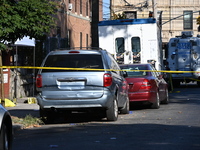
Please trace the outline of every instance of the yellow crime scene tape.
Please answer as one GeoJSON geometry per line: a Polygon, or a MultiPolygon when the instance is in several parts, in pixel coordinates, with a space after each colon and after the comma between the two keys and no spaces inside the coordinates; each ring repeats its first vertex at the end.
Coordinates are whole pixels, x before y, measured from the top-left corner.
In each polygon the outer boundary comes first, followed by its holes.
{"type": "MultiPolygon", "coordinates": [[[[44,67],[28,66],[0,66],[0,68],[11,68],[15,69],[17,68],[32,69],[48,69],[63,70],[86,70],[101,71],[127,71],[131,72],[129,71],[133,72],[135,71],[139,72],[137,71],[143,72],[141,71],[146,72],[160,72],[172,74],[173,73],[177,74],[190,73],[200,73],[200,71],[178,71],[162,70],[152,70],[154,71],[150,70],[130,70],[126,69],[128,70],[125,69],[121,70],[105,69],[100,69],[84,68],[72,68],[56,67],[44,67]]],[[[196,81],[200,81],[200,80],[196,79],[192,79],[192,80],[196,81]]],[[[189,78],[187,79],[191,79],[192,78],[189,78]]]]}
{"type": "Polygon", "coordinates": [[[200,71],[178,71],[162,70],[154,70],[156,71],[148,70],[130,70],[126,69],[128,70],[124,69],[122,70],[106,69],[100,69],[84,68],[72,68],[56,67],[38,67],[34,66],[36,67],[30,66],[0,66],[0,68],[11,68],[15,69],[17,68],[32,69],[49,69],[64,70],[89,70],[104,71],[131,71],[135,72],[134,71],[152,72],[156,72],[171,73],[178,73],[176,74],[181,73],[200,73],[200,71]]]}
{"type": "MultiPolygon", "coordinates": [[[[84,68],[72,68],[56,67],[44,67],[28,66],[0,66],[0,68],[5,69],[9,69],[7,68],[14,69],[20,68],[27,69],[47,69],[64,70],[86,70],[103,71],[124,71],[135,72],[133,71],[138,72],[138,71],[141,72],[157,72],[170,73],[170,82],[172,82],[171,75],[173,73],[179,74],[188,73],[200,73],[200,71],[178,71],[162,70],[152,70],[154,71],[150,70],[131,70],[125,69],[121,70],[105,69],[100,69],[84,68]]],[[[10,100],[6,99],[4,100],[7,106],[10,107],[16,106],[15,105],[14,103],[10,104],[11,102],[10,100]]],[[[191,79],[195,81],[200,81],[200,80],[196,79],[191,79]]],[[[190,79],[192,78],[187,78],[190,79]]],[[[1,103],[1,99],[0,101],[1,103]]],[[[172,90],[173,92],[173,89],[172,90]]]]}

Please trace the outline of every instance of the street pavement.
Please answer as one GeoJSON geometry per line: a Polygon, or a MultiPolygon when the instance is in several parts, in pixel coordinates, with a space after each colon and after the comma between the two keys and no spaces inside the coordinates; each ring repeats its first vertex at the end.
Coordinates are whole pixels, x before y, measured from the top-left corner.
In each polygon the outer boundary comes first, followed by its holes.
{"type": "MultiPolygon", "coordinates": [[[[200,138],[200,110],[199,87],[192,85],[186,85],[179,88],[177,88],[173,91],[169,93],[170,101],[169,105],[161,105],[160,109],[149,109],[149,107],[136,107],[131,108],[130,113],[126,115],[119,115],[117,122],[109,122],[105,120],[97,120],[89,119],[83,114],[74,114],[61,123],[56,121],[54,124],[46,124],[39,127],[21,130],[15,134],[13,145],[13,150],[46,150],[50,149],[63,150],[77,150],[81,149],[92,150],[119,150],[123,149],[130,150],[136,149],[137,150],[200,150],[200,146],[199,142],[200,138]]],[[[22,117],[28,114],[35,116],[39,116],[38,108],[37,104],[30,104],[26,103],[22,100],[20,104],[19,100],[16,107],[10,108],[11,115],[20,116],[22,117]],[[24,105],[24,109],[20,108],[24,105]],[[20,111],[24,111],[22,115],[20,111]]]]}

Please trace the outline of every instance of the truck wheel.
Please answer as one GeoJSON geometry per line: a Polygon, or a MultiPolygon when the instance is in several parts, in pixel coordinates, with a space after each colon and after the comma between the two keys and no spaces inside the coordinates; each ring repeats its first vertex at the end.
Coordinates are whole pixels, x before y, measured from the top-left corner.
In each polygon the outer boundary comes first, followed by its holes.
{"type": "Polygon", "coordinates": [[[156,96],[156,101],[152,104],[151,108],[155,109],[159,109],[160,105],[160,101],[159,94],[157,91],[156,96]]]}
{"type": "Polygon", "coordinates": [[[120,110],[121,114],[129,114],[130,104],[128,96],[126,99],[127,99],[126,102],[125,107],[121,109],[121,112],[120,110]]]}
{"type": "Polygon", "coordinates": [[[106,110],[106,114],[108,122],[109,121],[116,121],[118,118],[118,106],[116,98],[113,100],[112,106],[106,110]]]}

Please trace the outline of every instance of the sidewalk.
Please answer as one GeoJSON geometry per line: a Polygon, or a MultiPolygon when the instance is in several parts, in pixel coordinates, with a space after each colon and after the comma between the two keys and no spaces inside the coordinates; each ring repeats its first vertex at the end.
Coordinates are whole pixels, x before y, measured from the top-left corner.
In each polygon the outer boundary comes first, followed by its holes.
{"type": "MultiPolygon", "coordinates": [[[[24,97],[26,98],[21,98],[17,99],[16,106],[12,107],[5,107],[9,112],[11,116],[17,117],[20,118],[24,118],[28,115],[32,115],[31,116],[39,118],[40,117],[39,114],[39,105],[38,107],[37,102],[34,104],[29,104],[27,103],[28,99],[28,97],[24,97]]],[[[21,129],[22,125],[18,124],[13,124],[14,133],[16,132],[14,131],[21,129]]]]}
{"type": "Polygon", "coordinates": [[[12,107],[6,107],[6,109],[10,112],[11,116],[15,116],[20,118],[25,117],[25,116],[30,114],[31,115],[34,117],[39,117],[39,105],[38,107],[37,102],[34,104],[29,104],[27,103],[28,99],[28,97],[24,97],[26,98],[18,98],[16,102],[16,106],[12,107]]]}

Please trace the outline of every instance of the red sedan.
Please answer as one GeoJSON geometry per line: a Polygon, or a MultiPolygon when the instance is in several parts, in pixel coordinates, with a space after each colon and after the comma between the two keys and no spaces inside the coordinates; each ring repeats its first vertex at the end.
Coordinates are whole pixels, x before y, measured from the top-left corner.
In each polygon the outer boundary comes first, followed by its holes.
{"type": "Polygon", "coordinates": [[[151,107],[155,109],[157,109],[160,107],[160,103],[167,104],[168,104],[169,100],[168,93],[168,86],[162,75],[161,76],[160,72],[156,72],[155,68],[150,64],[123,64],[125,65],[120,65],[121,69],[126,71],[128,75],[128,77],[126,77],[126,79],[129,85],[129,97],[130,103],[135,102],[140,102],[147,103],[151,104],[151,107]]]}

